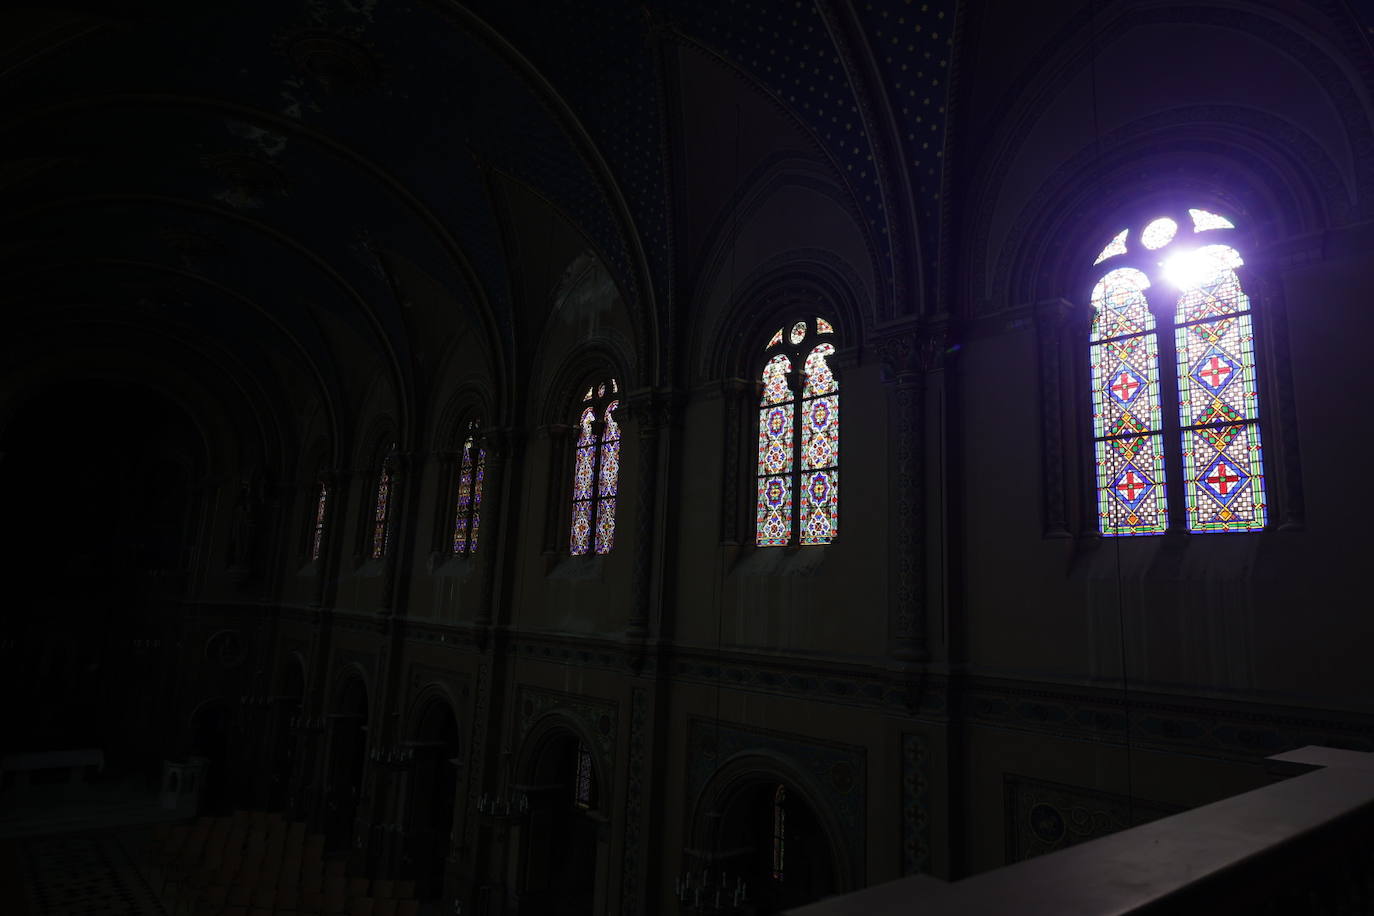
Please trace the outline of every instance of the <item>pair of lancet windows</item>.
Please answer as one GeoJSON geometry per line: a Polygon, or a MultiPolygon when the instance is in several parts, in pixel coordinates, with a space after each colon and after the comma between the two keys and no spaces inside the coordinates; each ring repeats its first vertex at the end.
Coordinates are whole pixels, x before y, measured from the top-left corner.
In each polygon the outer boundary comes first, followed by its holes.
{"type": "Polygon", "coordinates": [[[1244,261],[1234,245],[1235,227],[1231,221],[1210,211],[1191,209],[1184,214],[1158,216],[1133,233],[1128,227],[1116,235],[1096,259],[1097,276],[1091,297],[1093,313],[1089,342],[1098,517],[1101,534],[1112,536],[1163,534],[1170,526],[1170,507],[1181,507],[1189,533],[1257,531],[1267,522],[1267,501],[1261,449],[1259,391],[1251,301],[1241,280],[1244,261]]]}
{"type": "Polygon", "coordinates": [[[620,405],[618,380],[611,378],[588,386],[581,400],[575,447],[569,549],[573,556],[609,553],[614,544],[619,477],[621,432],[615,414],[620,405]]]}
{"type": "Polygon", "coordinates": [[[838,537],[839,475],[839,384],[827,360],[835,354],[834,328],[827,320],[815,316],[776,330],[764,348],[765,360],[761,374],[762,392],[759,409],[756,484],[756,544],[761,547],[826,545],[838,537]]]}

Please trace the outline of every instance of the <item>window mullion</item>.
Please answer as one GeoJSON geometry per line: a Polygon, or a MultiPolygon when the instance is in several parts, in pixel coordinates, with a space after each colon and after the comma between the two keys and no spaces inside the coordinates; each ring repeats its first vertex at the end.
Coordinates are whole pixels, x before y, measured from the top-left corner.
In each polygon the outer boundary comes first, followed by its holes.
{"type": "Polygon", "coordinates": [[[792,483],[791,542],[794,547],[801,547],[801,506],[803,495],[802,490],[805,484],[802,466],[803,448],[802,444],[803,428],[802,416],[803,412],[804,369],[800,350],[792,358],[794,366],[792,393],[793,450],[792,483]]]}
{"type": "Polygon", "coordinates": [[[1157,364],[1160,398],[1160,426],[1164,456],[1166,483],[1166,501],[1169,533],[1187,532],[1187,483],[1184,479],[1183,449],[1184,443],[1179,413],[1178,360],[1176,341],[1176,301],[1165,298],[1155,286],[1149,292],[1151,311],[1155,314],[1157,364]]]}

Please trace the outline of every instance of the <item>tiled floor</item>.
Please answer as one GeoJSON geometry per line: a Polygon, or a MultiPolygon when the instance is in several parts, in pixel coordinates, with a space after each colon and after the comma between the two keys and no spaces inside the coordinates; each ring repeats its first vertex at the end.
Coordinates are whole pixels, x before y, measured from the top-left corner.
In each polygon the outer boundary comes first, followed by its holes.
{"type": "Polygon", "coordinates": [[[150,824],[177,819],[177,813],[160,807],[155,791],[134,782],[111,782],[70,786],[33,786],[20,791],[11,788],[0,802],[0,842],[4,842],[8,853],[8,874],[23,886],[17,897],[9,897],[11,904],[22,902],[30,916],[166,916],[165,911],[134,865],[150,824]]]}
{"type": "Polygon", "coordinates": [[[166,912],[139,873],[117,830],[107,830],[93,833],[72,833],[30,838],[19,845],[20,866],[31,916],[166,916],[166,912]]]}

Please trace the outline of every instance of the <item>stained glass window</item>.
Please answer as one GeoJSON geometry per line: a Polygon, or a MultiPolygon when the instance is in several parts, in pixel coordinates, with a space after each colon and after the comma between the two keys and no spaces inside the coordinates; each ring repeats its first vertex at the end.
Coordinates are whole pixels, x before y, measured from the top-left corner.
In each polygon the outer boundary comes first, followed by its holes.
{"type": "Polygon", "coordinates": [[[579,419],[574,461],[573,502],[570,532],[570,554],[578,555],[609,553],[614,544],[615,518],[619,479],[621,434],[615,413],[619,406],[617,379],[608,379],[589,388],[579,419]]]}
{"type": "Polygon", "coordinates": [[[820,318],[794,322],[785,344],[776,334],[767,351],[761,377],[763,388],[759,412],[756,487],[756,544],[761,547],[786,546],[794,541],[803,546],[830,544],[838,535],[839,445],[839,384],[828,362],[836,350],[830,341],[807,346],[808,336],[814,325],[816,334],[835,334],[832,324],[820,318]]]}
{"type": "Polygon", "coordinates": [[[371,559],[379,559],[385,557],[389,546],[389,513],[392,482],[392,470],[389,460],[383,464],[376,488],[376,497],[372,533],[371,559]]]}
{"type": "Polygon", "coordinates": [[[318,487],[312,532],[311,561],[320,559],[326,515],[328,498],[328,488],[322,481],[318,487]]]}
{"type": "Polygon", "coordinates": [[[584,743],[579,741],[577,751],[577,761],[574,788],[574,802],[577,807],[584,809],[592,808],[593,801],[593,763],[590,751],[584,743]]]}
{"type": "Polygon", "coordinates": [[[1126,253],[1126,240],[1129,230],[1124,228],[1114,237],[1102,251],[1094,262],[1094,265],[1099,264],[1111,257],[1126,253]]]}
{"type": "Polygon", "coordinates": [[[785,811],[786,793],[784,785],[778,785],[775,791],[773,799],[773,821],[772,866],[771,875],[774,880],[781,882],[784,878],[785,854],[785,811]]]}
{"type": "Polygon", "coordinates": [[[469,420],[459,462],[452,551],[456,555],[470,555],[476,553],[479,541],[482,491],[485,472],[485,447],[478,434],[479,424],[477,419],[469,420]]]}
{"type": "MultiPolygon", "coordinates": [[[[1250,300],[1241,281],[1242,256],[1213,231],[1235,229],[1232,221],[1206,210],[1189,209],[1187,220],[1159,217],[1147,223],[1138,236],[1142,250],[1131,250],[1139,266],[1110,269],[1096,281],[1091,299],[1094,312],[1090,336],[1094,450],[1100,531],[1109,536],[1158,534],[1168,529],[1170,504],[1184,506],[1187,531],[1199,533],[1261,530],[1267,519],[1261,447],[1257,373],[1250,300]],[[1166,469],[1172,466],[1180,479],[1175,483],[1166,469]],[[1178,403],[1177,414],[1162,405],[1178,403]],[[1160,361],[1174,371],[1160,373],[1160,361]]],[[[1125,230],[1107,248],[1121,244],[1119,254],[1128,253],[1125,230]]]]}

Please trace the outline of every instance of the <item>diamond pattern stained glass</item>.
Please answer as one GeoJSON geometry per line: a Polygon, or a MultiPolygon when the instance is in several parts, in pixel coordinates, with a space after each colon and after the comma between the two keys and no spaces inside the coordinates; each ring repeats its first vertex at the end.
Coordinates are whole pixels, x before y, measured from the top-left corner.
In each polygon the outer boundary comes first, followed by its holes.
{"type": "Polygon", "coordinates": [[[800,344],[806,336],[807,330],[807,326],[806,322],[797,322],[792,327],[789,334],[790,343],[794,345],[800,344]]]}
{"type": "Polygon", "coordinates": [[[1179,298],[1176,319],[1177,323],[1185,323],[1249,310],[1249,301],[1240,284],[1235,268],[1244,265],[1241,257],[1232,247],[1220,245],[1208,245],[1184,254],[1185,265],[1179,272],[1187,281],[1185,290],[1179,298]]]}
{"type": "Polygon", "coordinates": [[[1097,341],[1148,331],[1155,329],[1155,320],[1150,311],[1145,291],[1150,285],[1150,280],[1144,273],[1133,268],[1120,268],[1107,273],[1094,287],[1091,302],[1094,312],[1090,340],[1097,341]]]}
{"type": "Polygon", "coordinates": [[[1099,515],[1102,534],[1107,535],[1137,535],[1161,533],[1167,529],[1167,511],[1162,436],[1154,435],[1101,440],[1096,443],[1097,477],[1099,484],[1099,515]]]}
{"type": "Polygon", "coordinates": [[[1184,474],[1188,485],[1186,505],[1189,531],[1201,533],[1262,530],[1267,520],[1259,427],[1255,423],[1247,423],[1227,426],[1198,428],[1184,431],[1184,474]]]}
{"type": "Polygon", "coordinates": [[[765,351],[777,345],[782,343],[784,332],[782,328],[779,328],[774,334],[765,347],[765,351]]]}
{"type": "Polygon", "coordinates": [[[1144,433],[1158,429],[1160,425],[1160,398],[1157,359],[1157,337],[1153,334],[1143,334],[1092,345],[1093,427],[1096,438],[1144,433]]]}
{"type": "MultiPolygon", "coordinates": [[[[1152,279],[1134,267],[1109,271],[1094,287],[1091,355],[1098,503],[1103,535],[1156,534],[1168,529],[1168,500],[1182,500],[1190,533],[1255,531],[1265,527],[1267,512],[1259,423],[1258,376],[1250,302],[1237,271],[1245,263],[1237,250],[1223,243],[1189,247],[1212,231],[1234,229],[1230,220],[1206,210],[1188,210],[1195,233],[1177,238],[1178,222],[1162,216],[1142,230],[1141,245],[1165,255],[1158,276],[1168,282],[1152,294],[1171,320],[1172,335],[1158,340],[1147,294],[1152,279]],[[1182,456],[1182,481],[1165,481],[1165,451],[1182,456]],[[1177,426],[1160,412],[1164,390],[1178,398],[1177,426]],[[1158,365],[1161,347],[1176,363],[1174,372],[1161,379],[1158,365]],[[1164,297],[1179,290],[1173,302],[1164,297]]],[[[1104,252],[1125,253],[1125,233],[1121,233],[1104,252]]]]}
{"type": "Polygon", "coordinates": [[[1258,395],[1254,363],[1252,322],[1248,313],[1181,327],[1176,330],[1181,425],[1186,426],[1232,422],[1256,419],[1258,415],[1258,395]]]}
{"type": "Polygon", "coordinates": [[[816,321],[817,334],[834,334],[834,328],[829,322],[822,318],[817,318],[816,321]]]}

